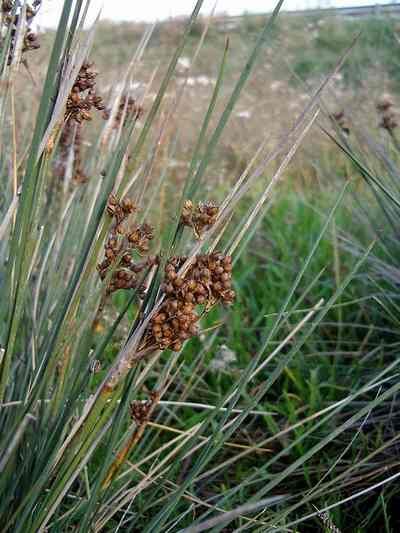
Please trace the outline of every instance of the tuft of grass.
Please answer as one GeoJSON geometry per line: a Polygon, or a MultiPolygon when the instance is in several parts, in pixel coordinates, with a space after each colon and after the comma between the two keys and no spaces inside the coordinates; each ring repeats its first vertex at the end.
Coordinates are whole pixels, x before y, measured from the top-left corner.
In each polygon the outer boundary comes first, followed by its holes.
{"type": "MultiPolygon", "coordinates": [[[[162,39],[155,28],[145,28],[116,88],[112,91],[105,121],[93,121],[92,142],[83,147],[76,140],[78,126],[94,94],[75,90],[88,74],[95,29],[83,31],[88,1],[64,2],[33,127],[18,130],[19,116],[17,80],[24,66],[9,35],[3,42],[0,119],[3,126],[0,149],[4,201],[1,205],[0,284],[4,297],[0,319],[0,522],[3,531],[192,531],[227,529],[261,531],[292,528],[301,522],[316,528],[326,513],[339,528],[346,524],[346,505],[354,507],[361,528],[367,521],[363,508],[377,488],[384,487],[387,494],[379,499],[379,513],[388,521],[392,487],[398,474],[393,456],[398,440],[392,406],[399,392],[394,324],[376,316],[362,274],[374,248],[368,232],[358,231],[367,246],[355,255],[345,255],[338,245],[341,228],[349,225],[354,214],[348,203],[350,184],[316,197],[285,192],[284,199],[275,194],[302,142],[320,116],[319,98],[339,66],[322,81],[290,128],[269,146],[265,133],[256,140],[257,149],[242,159],[230,181],[214,180],[219,165],[217,149],[238,105],[257,72],[258,60],[277,33],[274,29],[281,3],[255,26],[241,70],[229,65],[230,45],[224,40],[219,49],[217,74],[204,115],[187,150],[181,176],[170,171],[184,133],[185,97],[190,91],[190,73],[206,46],[209,22],[197,18],[203,1],[198,0],[188,21],[175,27],[173,52],[164,68],[150,76],[139,101],[133,101],[132,82],[153,38],[162,39]],[[190,53],[191,65],[174,86],[177,65],[184,52],[190,53]],[[86,180],[72,179],[77,166],[86,180]],[[61,159],[65,171],[61,177],[55,170],[61,159]],[[226,92],[226,77],[235,80],[226,92]],[[130,113],[130,108],[144,109],[144,113],[130,113]]],[[[22,21],[28,7],[24,4],[18,18],[22,21]]],[[[15,40],[25,37],[20,24],[15,40]]],[[[21,6],[13,3],[13,17],[21,6]]]]}

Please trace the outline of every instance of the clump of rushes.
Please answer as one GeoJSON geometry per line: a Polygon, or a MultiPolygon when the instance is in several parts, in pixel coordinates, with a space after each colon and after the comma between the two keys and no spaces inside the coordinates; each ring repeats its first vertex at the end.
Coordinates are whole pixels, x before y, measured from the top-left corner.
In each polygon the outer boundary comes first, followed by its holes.
{"type": "MultiPolygon", "coordinates": [[[[130,96],[122,95],[119,102],[118,107],[113,123],[113,129],[118,129],[123,121],[123,126],[125,126],[128,121],[132,120],[138,120],[143,112],[143,108],[137,103],[135,99],[130,96]]],[[[109,109],[105,109],[103,115],[103,119],[109,119],[111,113],[109,109]]]]}
{"type": "MultiPolygon", "coordinates": [[[[21,8],[17,14],[13,15],[15,7],[15,0],[3,0],[1,4],[2,19],[3,25],[7,28],[11,26],[11,40],[8,60],[8,64],[11,64],[15,49],[19,19],[21,15],[21,8]]],[[[23,56],[26,52],[40,48],[40,45],[37,34],[32,31],[30,27],[41,5],[41,0],[35,0],[31,5],[27,3],[25,14],[27,28],[23,38],[22,51],[22,60],[26,65],[26,60],[23,56]]]]}
{"type": "Polygon", "coordinates": [[[66,169],[71,147],[73,148],[73,180],[77,183],[83,183],[87,181],[87,177],[83,171],[82,158],[82,128],[84,122],[92,120],[92,114],[93,110],[104,111],[105,107],[102,97],[97,94],[96,89],[96,78],[98,74],[93,68],[93,63],[85,62],[81,67],[75,82],[68,97],[65,112],[65,122],[59,144],[59,159],[57,169],[57,174],[61,179],[65,178],[66,169]]]}
{"type": "Polygon", "coordinates": [[[392,100],[388,95],[384,95],[381,100],[377,102],[376,106],[377,110],[380,115],[381,119],[379,125],[383,129],[387,130],[391,135],[398,126],[396,115],[394,109],[394,105],[392,100]]]}
{"type": "Polygon", "coordinates": [[[214,224],[218,216],[219,208],[217,205],[211,202],[204,203],[200,202],[196,207],[191,200],[186,200],[183,207],[181,218],[181,224],[192,228],[196,236],[200,238],[202,234],[214,224]]]}
{"type": "Polygon", "coordinates": [[[151,321],[146,334],[143,348],[156,347],[162,350],[169,348],[175,351],[180,351],[184,341],[198,334],[198,323],[200,316],[197,307],[201,306],[207,310],[216,303],[230,304],[234,301],[235,293],[232,287],[232,258],[221,253],[215,252],[210,254],[197,256],[191,266],[183,276],[179,275],[179,271],[186,261],[187,257],[175,257],[169,260],[165,267],[165,273],[162,288],[165,298],[159,310],[151,321]]]}
{"type": "Polygon", "coordinates": [[[129,216],[138,210],[130,198],[125,198],[121,201],[115,196],[111,194],[107,208],[108,214],[114,219],[105,245],[103,261],[97,265],[97,269],[102,280],[108,279],[108,273],[112,272],[111,277],[108,281],[106,295],[109,295],[120,289],[137,289],[143,293],[144,287],[138,285],[140,284],[138,276],[142,271],[155,263],[155,259],[150,257],[146,260],[139,263],[134,261],[132,253],[136,251],[140,255],[148,254],[149,248],[149,244],[153,237],[153,229],[149,224],[133,225],[129,223],[129,216]]]}

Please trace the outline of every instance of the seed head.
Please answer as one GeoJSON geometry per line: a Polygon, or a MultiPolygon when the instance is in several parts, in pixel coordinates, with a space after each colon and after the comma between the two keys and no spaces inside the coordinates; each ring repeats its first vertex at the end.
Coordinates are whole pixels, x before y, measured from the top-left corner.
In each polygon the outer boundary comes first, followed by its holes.
{"type": "Polygon", "coordinates": [[[183,207],[181,217],[181,224],[192,228],[197,238],[200,238],[203,233],[215,223],[218,215],[219,209],[217,205],[210,202],[206,203],[199,203],[196,207],[191,200],[186,200],[183,207]]]}
{"type": "Polygon", "coordinates": [[[165,266],[165,281],[162,286],[165,296],[163,304],[151,321],[145,336],[145,346],[156,346],[162,350],[169,348],[175,351],[180,351],[184,341],[198,334],[198,324],[200,316],[196,306],[209,307],[219,302],[230,305],[234,300],[235,294],[231,286],[232,278],[232,265],[231,258],[218,253],[198,256],[184,276],[179,276],[178,273],[181,267],[186,261],[186,257],[172,257],[165,266]]]}
{"type": "Polygon", "coordinates": [[[135,288],[140,292],[144,292],[144,286],[140,286],[138,276],[143,270],[157,263],[157,258],[151,257],[147,260],[140,263],[135,262],[132,253],[135,251],[139,253],[144,253],[148,248],[148,242],[153,236],[153,229],[147,224],[137,225],[133,228],[129,226],[128,220],[130,215],[136,211],[136,207],[133,201],[128,198],[124,198],[121,202],[116,196],[111,194],[108,201],[107,208],[107,213],[112,217],[113,221],[108,238],[106,242],[104,251],[105,259],[96,266],[100,277],[103,281],[107,277],[107,273],[112,270],[111,278],[107,287],[106,294],[110,294],[115,291],[121,289],[130,289],[135,288]]]}

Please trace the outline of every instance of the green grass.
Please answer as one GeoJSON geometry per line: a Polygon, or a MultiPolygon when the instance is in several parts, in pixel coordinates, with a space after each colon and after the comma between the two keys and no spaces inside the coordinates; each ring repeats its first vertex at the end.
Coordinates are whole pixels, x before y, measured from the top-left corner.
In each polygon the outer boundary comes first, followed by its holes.
{"type": "MultiPolygon", "coordinates": [[[[175,389],[176,399],[180,397],[185,382],[194,380],[196,384],[185,397],[185,401],[213,405],[230,390],[255,355],[262,339],[271,328],[276,314],[296,277],[300,258],[306,258],[321,231],[332,201],[333,191],[329,194],[313,191],[301,197],[290,193],[279,195],[262,226],[257,232],[248,250],[237,264],[235,282],[239,297],[218,331],[218,335],[199,360],[197,355],[202,352],[202,343],[194,340],[184,350],[184,366],[181,374],[182,384],[175,389]],[[213,363],[221,357],[221,347],[226,346],[234,355],[234,360],[216,369],[213,363]]],[[[375,373],[394,361],[395,354],[383,348],[383,344],[398,346],[398,335],[389,320],[383,319],[373,300],[369,285],[361,277],[353,280],[335,307],[331,309],[313,334],[282,373],[272,389],[257,403],[257,410],[273,413],[267,416],[254,417],[238,437],[238,444],[254,446],[259,436],[271,437],[287,424],[294,424],[344,399],[357,387],[363,386],[375,373]]],[[[340,247],[338,233],[346,231],[353,217],[350,197],[342,205],[314,255],[305,275],[294,296],[302,299],[298,312],[293,312],[281,325],[281,336],[287,335],[303,312],[321,298],[327,300],[354,263],[354,256],[340,247]]],[[[313,427],[312,423],[305,424],[273,443],[270,452],[250,453],[244,461],[234,462],[228,471],[211,479],[208,490],[216,493],[233,484],[239,484],[273,453],[283,450],[296,438],[302,441],[283,455],[282,464],[289,464],[301,458],[318,440],[328,436],[334,426],[331,419],[310,435],[306,432],[313,427]]],[[[335,455],[345,446],[349,448],[341,467],[356,461],[361,447],[368,449],[385,442],[381,427],[362,432],[352,445],[353,431],[346,432],[322,453],[313,457],[304,468],[301,475],[290,481],[280,490],[312,490],[335,455]]],[[[356,503],[350,517],[345,509],[336,509],[332,515],[333,522],[340,528],[371,528],[383,518],[383,508],[378,506],[375,515],[366,520],[363,506],[377,499],[372,494],[369,499],[356,503]]],[[[205,418],[207,414],[189,407],[181,409],[173,427],[185,431],[205,418]]],[[[263,385],[265,377],[263,372],[252,384],[243,404],[263,385]]],[[[211,312],[204,324],[204,328],[216,328],[219,316],[211,312]]],[[[386,499],[390,510],[396,505],[397,498],[394,494],[386,499]]],[[[325,499],[326,505],[336,503],[337,495],[325,499]]],[[[361,227],[357,237],[362,240],[367,237],[361,227]]],[[[233,456],[227,449],[223,456],[227,460],[233,456]]],[[[267,351],[272,351],[277,345],[271,341],[267,351]]],[[[313,521],[317,531],[321,521],[317,518],[313,521]]],[[[327,479],[334,479],[337,469],[327,479]]],[[[123,300],[115,303],[121,308],[123,300]]]]}
{"type": "Polygon", "coordinates": [[[365,20],[348,20],[335,17],[317,20],[308,24],[311,28],[309,41],[304,47],[290,50],[294,55],[293,70],[301,79],[306,80],[316,76],[326,75],[334,66],[338,57],[350,46],[354,37],[360,34],[357,45],[348,59],[342,70],[343,78],[346,85],[355,87],[359,87],[368,76],[384,76],[398,88],[400,83],[399,70],[399,55],[393,52],[398,49],[398,25],[396,17],[369,17],[365,20]]]}

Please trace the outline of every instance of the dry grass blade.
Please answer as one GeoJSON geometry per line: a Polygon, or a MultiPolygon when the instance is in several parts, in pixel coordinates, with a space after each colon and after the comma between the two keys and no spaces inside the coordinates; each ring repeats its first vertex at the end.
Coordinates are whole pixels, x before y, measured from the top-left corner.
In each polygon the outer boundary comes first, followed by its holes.
{"type": "Polygon", "coordinates": [[[228,525],[232,520],[239,516],[258,511],[261,509],[266,509],[281,502],[285,499],[287,495],[279,495],[252,503],[243,505],[231,511],[226,511],[220,516],[209,519],[197,525],[186,528],[181,533],[199,533],[202,531],[206,531],[214,527],[223,525],[224,526],[228,525]]]}

